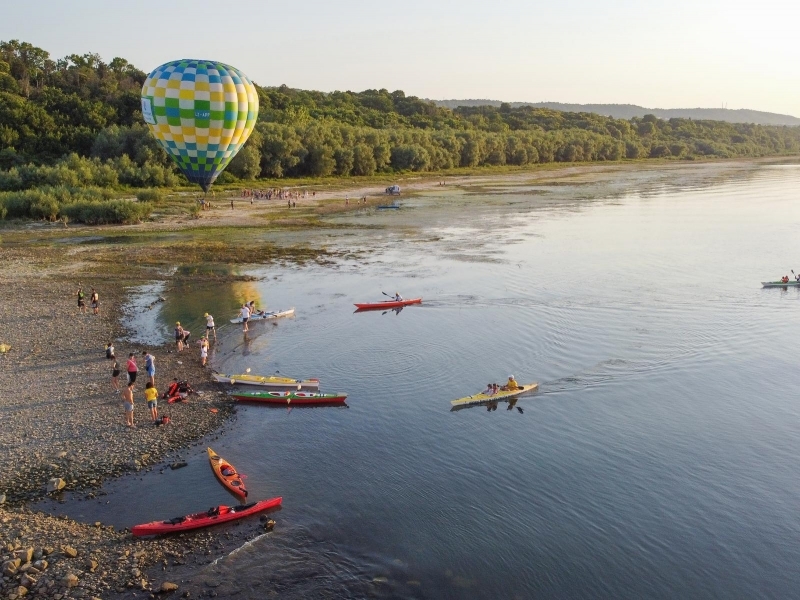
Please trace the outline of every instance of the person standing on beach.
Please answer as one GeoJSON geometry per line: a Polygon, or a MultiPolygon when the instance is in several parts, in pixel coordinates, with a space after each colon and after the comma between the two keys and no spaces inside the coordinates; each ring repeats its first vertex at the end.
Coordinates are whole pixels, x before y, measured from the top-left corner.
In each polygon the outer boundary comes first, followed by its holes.
{"type": "Polygon", "coordinates": [[[217,338],[216,335],[216,331],[213,316],[208,313],[205,313],[204,316],[207,322],[206,329],[206,337],[207,339],[212,332],[214,337],[215,342],[217,338]]]}
{"type": "Polygon", "coordinates": [[[144,357],[145,361],[145,369],[148,376],[148,382],[154,386],[155,386],[154,377],[155,373],[154,358],[149,352],[146,352],[144,357]]]}
{"type": "Polygon", "coordinates": [[[180,352],[183,350],[183,346],[184,332],[183,328],[181,327],[181,323],[178,321],[174,330],[175,339],[176,341],[177,351],[180,352]]]}
{"type": "Polygon", "coordinates": [[[125,424],[128,427],[134,428],[134,411],[133,389],[134,383],[130,381],[122,393],[125,424]]]}
{"type": "Polygon", "coordinates": [[[131,384],[135,383],[138,372],[138,367],[134,353],[130,353],[127,363],[128,383],[131,384]]]}
{"type": "Polygon", "coordinates": [[[155,424],[158,418],[157,405],[158,392],[153,383],[147,382],[145,390],[145,398],[147,402],[147,406],[150,411],[152,422],[155,424]]]}
{"type": "Polygon", "coordinates": [[[243,304],[241,310],[241,316],[243,324],[243,332],[248,332],[248,322],[250,315],[250,311],[247,304],[243,304]]]}
{"type": "Polygon", "coordinates": [[[83,315],[86,311],[85,300],[85,295],[83,291],[81,286],[79,284],[79,288],[77,292],[77,302],[79,310],[83,315]]]}
{"type": "Polygon", "coordinates": [[[118,360],[114,359],[112,370],[112,386],[117,393],[120,389],[119,387],[119,383],[118,379],[120,372],[118,360]]]}
{"type": "Polygon", "coordinates": [[[99,314],[99,296],[95,288],[91,288],[91,292],[90,301],[94,316],[99,314]]]}
{"type": "Polygon", "coordinates": [[[200,350],[201,366],[205,368],[207,360],[209,345],[208,338],[204,337],[199,340],[200,350]]]}

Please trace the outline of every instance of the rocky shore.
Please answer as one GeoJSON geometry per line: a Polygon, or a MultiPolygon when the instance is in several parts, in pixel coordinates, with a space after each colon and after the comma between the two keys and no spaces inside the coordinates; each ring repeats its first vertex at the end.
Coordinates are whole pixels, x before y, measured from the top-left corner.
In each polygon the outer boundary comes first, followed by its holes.
{"type": "MultiPolygon", "coordinates": [[[[100,487],[105,479],[152,467],[221,426],[236,411],[200,365],[196,348],[178,354],[170,344],[158,347],[132,346],[120,340],[124,332],[119,319],[128,284],[140,283],[96,270],[85,262],[70,260],[62,247],[3,246],[3,259],[0,263],[0,344],[7,350],[0,355],[0,446],[6,459],[0,473],[0,597],[12,600],[24,597],[63,599],[109,597],[121,594],[146,597],[156,592],[173,590],[166,573],[158,580],[147,575],[190,561],[208,562],[221,547],[210,532],[142,542],[101,523],[85,524],[30,509],[30,502],[46,497],[58,498],[64,492],[90,499],[103,494],[100,487]],[[124,427],[121,398],[111,387],[111,361],[105,358],[104,348],[107,341],[114,341],[124,383],[125,357],[136,350],[144,380],[143,354],[146,349],[156,356],[156,385],[162,392],[173,378],[188,379],[198,393],[184,403],[169,405],[170,425],[152,426],[143,397],[144,382],[136,384],[135,401],[136,429],[124,427]],[[87,292],[92,285],[100,292],[100,315],[79,313],[75,294],[79,281],[87,292]]],[[[255,523],[239,534],[246,538],[264,530],[255,523]]]]}

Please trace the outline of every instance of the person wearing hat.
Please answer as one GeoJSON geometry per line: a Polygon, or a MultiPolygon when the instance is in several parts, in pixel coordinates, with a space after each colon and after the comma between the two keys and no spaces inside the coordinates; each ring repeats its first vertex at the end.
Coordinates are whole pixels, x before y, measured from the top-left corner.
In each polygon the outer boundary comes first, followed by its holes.
{"type": "Polygon", "coordinates": [[[179,321],[177,321],[176,326],[174,331],[177,349],[180,353],[183,349],[183,345],[185,333],[179,321]]]}
{"type": "Polygon", "coordinates": [[[207,322],[206,329],[206,333],[205,337],[208,339],[211,333],[213,333],[214,339],[216,342],[216,331],[213,316],[206,312],[204,316],[207,322]]]}
{"type": "Polygon", "coordinates": [[[505,386],[504,387],[505,390],[511,391],[519,389],[519,386],[515,379],[513,375],[509,375],[508,380],[505,386]]]}

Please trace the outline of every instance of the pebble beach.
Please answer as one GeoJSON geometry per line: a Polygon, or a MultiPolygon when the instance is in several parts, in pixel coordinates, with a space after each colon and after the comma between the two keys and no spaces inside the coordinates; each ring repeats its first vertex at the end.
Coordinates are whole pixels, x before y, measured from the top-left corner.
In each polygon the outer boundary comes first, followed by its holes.
{"type": "Polygon", "coordinates": [[[86,264],[65,260],[63,249],[6,245],[0,269],[0,341],[6,350],[0,356],[0,412],[4,426],[0,430],[0,447],[7,459],[0,473],[0,594],[3,598],[42,597],[61,599],[102,597],[123,593],[171,591],[172,582],[148,574],[197,559],[208,560],[212,534],[205,532],[189,536],[141,541],[102,523],[81,523],[37,511],[32,504],[37,500],[70,494],[72,498],[92,499],[103,494],[100,488],[106,479],[153,468],[169,468],[169,462],[202,437],[220,427],[236,410],[201,367],[196,346],[178,354],[172,344],[150,347],[125,343],[121,314],[128,283],[113,274],[84,275],[86,264]],[[150,421],[143,395],[145,376],[142,356],[146,350],[156,356],[156,387],[162,392],[173,378],[189,380],[197,393],[186,402],[169,405],[170,424],[156,427],[150,421]],[[105,344],[113,340],[122,370],[120,386],[125,382],[125,358],[136,351],[141,372],[135,388],[135,429],[124,426],[121,396],[111,387],[111,361],[105,358],[105,344]],[[87,291],[93,285],[100,293],[100,315],[79,313],[75,294],[79,280],[87,291]]]}

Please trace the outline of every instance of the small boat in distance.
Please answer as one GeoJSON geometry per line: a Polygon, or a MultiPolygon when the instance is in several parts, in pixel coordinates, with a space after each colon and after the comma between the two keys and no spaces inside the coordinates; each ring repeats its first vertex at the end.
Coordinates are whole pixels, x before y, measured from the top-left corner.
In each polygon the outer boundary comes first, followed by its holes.
{"type": "Polygon", "coordinates": [[[786,282],[779,281],[767,282],[762,282],[762,286],[765,288],[781,287],[785,288],[790,287],[800,287],[800,281],[792,280],[786,282]]]}
{"type": "Polygon", "coordinates": [[[354,305],[361,310],[371,310],[395,308],[415,304],[419,304],[423,301],[421,297],[419,298],[411,299],[396,301],[398,300],[390,300],[373,303],[355,303],[354,305]]]}

